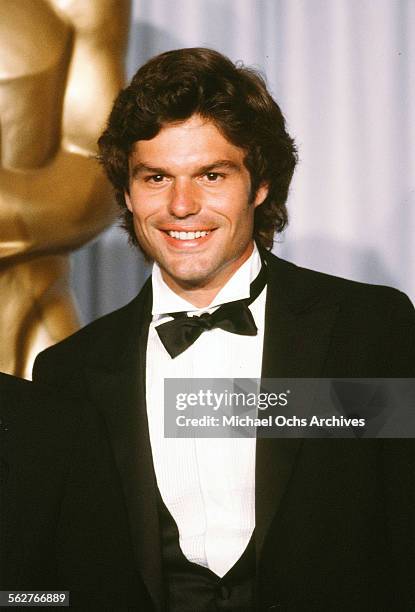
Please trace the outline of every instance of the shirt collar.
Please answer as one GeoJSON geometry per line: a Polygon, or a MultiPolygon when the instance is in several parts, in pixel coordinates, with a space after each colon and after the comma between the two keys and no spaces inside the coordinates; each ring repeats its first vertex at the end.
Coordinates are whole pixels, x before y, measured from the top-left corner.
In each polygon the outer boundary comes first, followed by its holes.
{"type": "Polygon", "coordinates": [[[157,318],[168,313],[175,312],[195,312],[204,311],[232,301],[248,298],[250,294],[250,284],[257,276],[261,268],[262,262],[255,242],[252,255],[242,264],[228,281],[221,289],[210,304],[203,308],[199,308],[193,305],[170,289],[163,279],[160,268],[157,263],[154,263],[152,273],[153,304],[152,311],[153,317],[157,318]]]}

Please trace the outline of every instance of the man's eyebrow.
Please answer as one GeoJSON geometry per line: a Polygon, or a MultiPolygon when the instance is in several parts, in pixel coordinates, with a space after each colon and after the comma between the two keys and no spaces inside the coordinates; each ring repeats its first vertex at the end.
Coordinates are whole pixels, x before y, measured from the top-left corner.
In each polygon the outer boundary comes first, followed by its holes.
{"type": "Polygon", "coordinates": [[[154,167],[145,163],[136,163],[131,169],[131,178],[135,178],[141,173],[150,173],[156,175],[161,174],[159,175],[164,175],[168,174],[167,170],[160,167],[154,167]]]}
{"type": "Polygon", "coordinates": [[[223,168],[223,169],[236,170],[240,169],[240,165],[237,163],[230,160],[217,160],[217,161],[202,167],[198,169],[197,174],[203,174],[217,170],[223,168]]]}

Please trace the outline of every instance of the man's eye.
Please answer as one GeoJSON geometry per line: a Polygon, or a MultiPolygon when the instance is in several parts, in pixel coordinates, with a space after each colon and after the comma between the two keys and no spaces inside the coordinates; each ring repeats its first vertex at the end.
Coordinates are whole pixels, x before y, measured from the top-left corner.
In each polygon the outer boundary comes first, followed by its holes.
{"type": "Polygon", "coordinates": [[[214,182],[218,180],[222,176],[218,173],[214,172],[207,172],[205,176],[208,181],[210,182],[214,182]]]}
{"type": "Polygon", "coordinates": [[[158,183],[164,182],[163,181],[165,177],[164,176],[164,175],[159,174],[157,175],[153,175],[146,178],[147,182],[158,183]]]}

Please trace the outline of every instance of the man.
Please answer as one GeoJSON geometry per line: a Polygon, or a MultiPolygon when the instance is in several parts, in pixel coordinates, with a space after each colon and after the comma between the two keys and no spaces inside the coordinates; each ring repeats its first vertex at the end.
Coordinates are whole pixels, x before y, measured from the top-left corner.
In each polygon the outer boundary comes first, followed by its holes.
{"type": "Polygon", "coordinates": [[[414,311],[407,297],[393,289],[364,285],[296,267],[270,254],[274,232],[283,230],[287,220],[285,202],[297,155],[279,108],[254,70],[236,66],[216,51],[195,48],[172,51],[153,58],[137,72],[130,85],[120,93],[99,143],[102,163],[114,187],[131,240],[155,261],[152,276],[131,304],[99,320],[37,358],[33,377],[52,386],[81,391],[105,418],[128,509],[137,566],[151,596],[153,609],[175,611],[236,610],[288,610],[299,611],[391,609],[412,609],[413,559],[411,480],[413,476],[412,445],[397,441],[303,440],[166,439],[163,435],[163,378],[404,377],[414,376],[414,311]]]}
{"type": "MultiPolygon", "coordinates": [[[[140,597],[145,601],[146,591],[134,568],[132,547],[129,539],[125,506],[122,497],[120,478],[114,466],[102,419],[95,410],[78,399],[64,397],[42,387],[5,374],[0,374],[0,590],[9,592],[36,591],[70,591],[69,605],[87,610],[94,608],[103,609],[105,605],[116,606],[120,600],[133,603],[140,597]],[[110,529],[114,521],[117,525],[117,532],[110,529]]],[[[9,601],[4,595],[0,605],[9,601]]]]}

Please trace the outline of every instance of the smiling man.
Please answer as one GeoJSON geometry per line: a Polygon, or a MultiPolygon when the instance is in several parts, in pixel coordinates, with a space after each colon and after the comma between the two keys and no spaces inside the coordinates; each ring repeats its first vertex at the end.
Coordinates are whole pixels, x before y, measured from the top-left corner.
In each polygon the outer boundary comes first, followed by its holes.
{"type": "Polygon", "coordinates": [[[235,272],[249,257],[253,250],[254,209],[267,197],[268,188],[264,183],[252,195],[250,174],[244,163],[245,151],[228,141],[211,120],[195,113],[187,120],[165,126],[153,139],[135,142],[129,161],[130,173],[129,189],[126,193],[126,204],[133,217],[136,236],[144,251],[156,261],[161,268],[164,281],[175,292],[197,306],[207,306],[235,272]]]}
{"type": "MultiPolygon", "coordinates": [[[[33,378],[53,386],[85,394],[103,415],[123,490],[137,575],[146,585],[152,604],[137,600],[137,609],[176,612],[205,612],[214,610],[356,611],[388,609],[411,610],[414,604],[412,506],[414,467],[412,441],[344,440],[164,438],[164,378],[414,377],[414,310],[407,297],[394,289],[360,284],[297,267],[270,254],[274,234],[283,230],[287,221],[286,199],[297,156],[280,110],[256,71],[235,64],[214,50],[195,48],[168,52],[154,58],[138,70],[130,85],[119,94],[99,144],[101,161],[112,183],[130,239],[154,262],[152,275],[136,298],[125,307],[97,321],[37,357],[33,378]]],[[[112,523],[107,529],[116,532],[120,526],[112,523]]]]}

